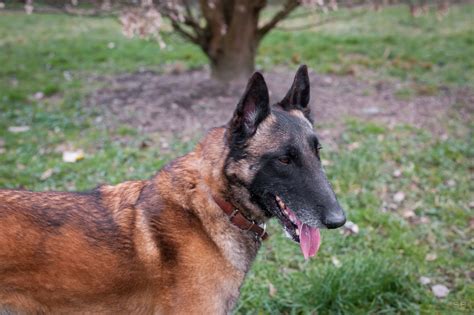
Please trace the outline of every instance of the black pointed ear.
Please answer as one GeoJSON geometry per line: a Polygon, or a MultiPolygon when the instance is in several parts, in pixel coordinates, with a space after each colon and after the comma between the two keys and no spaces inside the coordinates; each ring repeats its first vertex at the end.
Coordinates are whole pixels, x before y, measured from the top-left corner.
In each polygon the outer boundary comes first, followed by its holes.
{"type": "Polygon", "coordinates": [[[310,85],[307,67],[306,65],[301,65],[297,71],[292,85],[290,89],[287,94],[280,103],[276,104],[285,110],[288,111],[296,109],[302,111],[307,118],[311,121],[309,104],[310,96],[310,85]]]}
{"type": "Polygon", "coordinates": [[[237,106],[229,125],[229,129],[232,143],[241,143],[253,135],[256,131],[259,124],[270,114],[269,97],[268,89],[262,74],[255,72],[249,80],[245,91],[237,106]]]}

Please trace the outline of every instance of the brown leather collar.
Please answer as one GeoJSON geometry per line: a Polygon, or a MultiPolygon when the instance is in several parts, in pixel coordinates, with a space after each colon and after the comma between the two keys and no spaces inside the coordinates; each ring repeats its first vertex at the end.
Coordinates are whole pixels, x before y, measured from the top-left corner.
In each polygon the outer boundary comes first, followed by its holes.
{"type": "Polygon", "coordinates": [[[223,200],[215,196],[212,197],[216,203],[229,217],[230,222],[237,226],[242,230],[254,232],[258,238],[265,240],[268,238],[268,234],[266,233],[265,229],[261,227],[253,221],[249,220],[235,207],[230,203],[223,200]]]}

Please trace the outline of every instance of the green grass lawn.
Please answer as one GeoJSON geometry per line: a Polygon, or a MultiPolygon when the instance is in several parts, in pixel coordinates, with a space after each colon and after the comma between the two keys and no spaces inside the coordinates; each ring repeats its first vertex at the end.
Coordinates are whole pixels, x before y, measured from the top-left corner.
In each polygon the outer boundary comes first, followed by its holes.
{"type": "MultiPolygon", "coordinates": [[[[346,236],[334,231],[324,231],[322,247],[315,259],[304,261],[298,247],[285,238],[275,221],[270,227],[271,238],[263,247],[243,287],[237,313],[248,314],[286,313],[291,314],[324,313],[364,314],[371,313],[395,313],[472,312],[474,308],[473,266],[474,246],[472,239],[473,199],[472,171],[474,167],[474,142],[465,129],[472,130],[472,125],[460,126],[462,120],[448,116],[452,126],[447,139],[434,138],[429,132],[406,126],[393,128],[352,120],[347,121],[347,131],[338,139],[337,146],[323,148],[323,159],[330,161],[327,171],[342,204],[347,210],[349,219],[359,224],[359,234],[346,236]],[[433,284],[446,284],[451,291],[447,298],[440,300],[434,297],[429,286],[418,283],[420,275],[431,278],[433,284]],[[385,201],[391,202],[393,194],[402,191],[406,198],[394,209],[386,209],[385,201]],[[401,216],[407,209],[423,220],[421,224],[413,224],[401,216]],[[401,177],[392,176],[395,169],[401,169],[401,177]],[[436,259],[426,261],[427,254],[436,254],[436,259]],[[350,144],[359,143],[358,149],[349,150],[350,144]]],[[[108,129],[96,121],[97,116],[85,111],[82,106],[88,91],[98,87],[86,79],[92,75],[135,71],[142,67],[159,70],[164,64],[180,61],[190,68],[202,65],[207,61],[200,51],[171,34],[164,35],[169,47],[161,51],[154,42],[126,39],[121,35],[119,24],[112,18],[90,18],[55,15],[25,15],[18,13],[1,12],[0,20],[0,188],[22,187],[34,190],[85,190],[105,182],[113,184],[128,179],[149,177],[171,159],[190,150],[194,143],[173,142],[171,153],[140,145],[147,137],[130,128],[108,129]],[[86,156],[84,160],[71,164],[62,162],[61,151],[67,147],[84,149],[86,156]],[[8,126],[29,126],[31,130],[21,133],[8,132],[8,126]],[[36,101],[34,94],[41,91],[48,97],[36,101]],[[51,177],[41,178],[46,170],[52,170],[51,177]]],[[[474,4],[453,8],[443,21],[437,22],[434,14],[413,20],[404,8],[391,8],[378,13],[371,13],[346,23],[336,23],[318,30],[293,33],[278,31],[270,34],[261,45],[257,62],[264,69],[275,65],[305,62],[317,71],[343,73],[353,66],[373,71],[383,76],[412,80],[430,85],[470,86],[474,85],[474,4]]]]}
{"type": "MultiPolygon", "coordinates": [[[[352,20],[350,11],[341,10],[333,15],[341,17],[340,22],[325,24],[318,28],[303,32],[289,32],[277,31],[263,41],[260,51],[259,63],[266,67],[270,67],[276,63],[305,62],[317,71],[344,74],[353,73],[357,68],[374,70],[382,74],[413,80],[419,83],[431,85],[447,84],[474,85],[474,11],[474,5],[466,6],[452,7],[450,13],[439,22],[434,13],[412,19],[407,7],[388,7],[378,14],[368,13],[352,20]]],[[[305,21],[300,21],[297,25],[305,25],[305,21]]]]}

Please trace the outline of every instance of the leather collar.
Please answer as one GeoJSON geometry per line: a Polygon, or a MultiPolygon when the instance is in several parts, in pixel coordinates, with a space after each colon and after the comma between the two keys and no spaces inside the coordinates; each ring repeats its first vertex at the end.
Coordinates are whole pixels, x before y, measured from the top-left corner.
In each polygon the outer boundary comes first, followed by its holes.
{"type": "Polygon", "coordinates": [[[253,221],[246,218],[241,212],[241,211],[234,206],[230,203],[215,196],[212,197],[216,203],[223,211],[229,218],[230,222],[242,230],[247,231],[252,231],[256,236],[258,238],[265,240],[268,238],[268,234],[266,232],[265,228],[260,227],[258,224],[253,221]]]}

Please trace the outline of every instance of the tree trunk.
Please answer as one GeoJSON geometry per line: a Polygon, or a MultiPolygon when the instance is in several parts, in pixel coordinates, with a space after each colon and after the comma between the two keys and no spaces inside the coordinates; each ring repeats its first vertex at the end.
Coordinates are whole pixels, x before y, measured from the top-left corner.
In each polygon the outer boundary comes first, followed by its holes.
{"type": "Polygon", "coordinates": [[[217,79],[227,81],[234,80],[244,80],[248,79],[255,69],[255,60],[258,43],[255,32],[248,32],[244,30],[241,32],[237,32],[224,38],[220,47],[216,54],[209,56],[211,63],[211,72],[213,77],[217,79]]]}
{"type": "Polygon", "coordinates": [[[207,34],[207,39],[202,48],[210,60],[212,75],[216,79],[225,81],[247,79],[254,70],[256,52],[260,39],[258,32],[258,26],[259,14],[266,1],[244,0],[236,1],[217,1],[217,7],[208,8],[206,5],[211,2],[205,1],[201,1],[202,10],[208,23],[207,34]]]}

